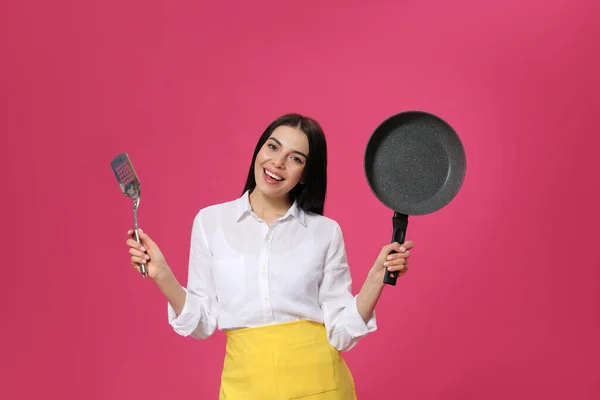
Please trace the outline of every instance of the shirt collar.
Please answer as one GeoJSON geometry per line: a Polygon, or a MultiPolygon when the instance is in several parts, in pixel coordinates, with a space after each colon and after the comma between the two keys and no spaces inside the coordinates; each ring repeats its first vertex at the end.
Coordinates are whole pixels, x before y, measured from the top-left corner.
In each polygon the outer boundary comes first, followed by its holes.
{"type": "MultiPolygon", "coordinates": [[[[236,222],[239,222],[246,214],[253,215],[255,214],[252,211],[251,206],[249,200],[249,191],[246,191],[241,197],[236,200],[236,222]]],[[[281,219],[285,219],[291,215],[296,219],[302,224],[306,226],[305,211],[298,206],[297,201],[294,202],[287,212],[281,219]]]]}

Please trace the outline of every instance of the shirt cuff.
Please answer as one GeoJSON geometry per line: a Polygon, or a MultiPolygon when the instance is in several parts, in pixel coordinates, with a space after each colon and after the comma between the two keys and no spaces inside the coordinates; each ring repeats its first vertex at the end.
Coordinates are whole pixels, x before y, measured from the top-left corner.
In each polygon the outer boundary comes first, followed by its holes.
{"type": "Polygon", "coordinates": [[[174,331],[183,336],[188,336],[192,334],[196,328],[200,320],[200,316],[197,312],[197,310],[201,310],[201,306],[198,302],[197,297],[190,294],[185,287],[183,288],[186,293],[186,299],[181,313],[178,317],[172,305],[167,302],[168,320],[174,331]]]}
{"type": "Polygon", "coordinates": [[[365,323],[357,308],[357,296],[355,296],[346,309],[346,315],[344,324],[348,333],[351,337],[356,338],[364,336],[368,334],[377,330],[376,316],[374,310],[370,319],[365,323]]]}

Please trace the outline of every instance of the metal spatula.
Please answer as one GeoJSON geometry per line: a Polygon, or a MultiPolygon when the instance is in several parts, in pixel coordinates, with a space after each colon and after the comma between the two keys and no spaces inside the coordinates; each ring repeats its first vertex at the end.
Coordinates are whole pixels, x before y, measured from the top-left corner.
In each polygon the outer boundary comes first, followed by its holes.
{"type": "MultiPolygon", "coordinates": [[[[122,193],[133,200],[133,204],[134,210],[133,214],[134,220],[134,235],[137,242],[141,243],[138,232],[138,219],[137,215],[140,199],[140,182],[134,169],[130,159],[127,153],[121,153],[112,160],[111,166],[121,189],[122,193]]],[[[144,278],[144,280],[147,276],[147,271],[146,264],[142,263],[140,266],[140,271],[144,278]]]]}

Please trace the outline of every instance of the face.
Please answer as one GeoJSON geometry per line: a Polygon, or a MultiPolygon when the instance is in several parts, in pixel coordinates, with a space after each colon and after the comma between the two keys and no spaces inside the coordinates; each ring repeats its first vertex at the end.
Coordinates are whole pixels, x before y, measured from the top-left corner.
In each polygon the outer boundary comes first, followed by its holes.
{"type": "Polygon", "coordinates": [[[275,197],[285,196],[291,190],[302,180],[302,175],[304,171],[308,154],[309,146],[308,139],[305,133],[295,127],[285,126],[278,126],[264,144],[257,155],[254,166],[254,170],[256,182],[256,188],[261,191],[264,195],[275,197]]]}

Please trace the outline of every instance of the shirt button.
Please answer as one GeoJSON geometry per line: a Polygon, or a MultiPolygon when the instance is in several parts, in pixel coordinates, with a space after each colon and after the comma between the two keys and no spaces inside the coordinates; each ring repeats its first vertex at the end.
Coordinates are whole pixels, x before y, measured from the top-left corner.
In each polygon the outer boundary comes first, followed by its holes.
{"type": "Polygon", "coordinates": [[[268,301],[268,296],[264,296],[263,300],[264,298],[264,301],[268,301]]]}
{"type": "Polygon", "coordinates": [[[270,236],[266,236],[266,240],[269,241],[270,241],[270,236]]]}

